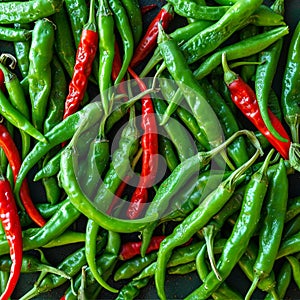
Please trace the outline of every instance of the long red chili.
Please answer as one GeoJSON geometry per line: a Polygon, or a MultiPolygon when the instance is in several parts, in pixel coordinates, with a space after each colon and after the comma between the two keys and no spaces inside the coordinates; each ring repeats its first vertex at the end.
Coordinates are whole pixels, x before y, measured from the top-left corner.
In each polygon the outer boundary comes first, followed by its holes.
{"type": "Polygon", "coordinates": [[[91,0],[90,7],[89,20],[83,28],[79,45],[77,50],[73,76],[71,81],[69,85],[69,92],[66,98],[63,118],[65,118],[77,111],[86,91],[89,76],[90,76],[92,69],[93,62],[97,51],[98,45],[98,35],[95,20],[95,9],[94,0],[91,0]]]}
{"type": "Polygon", "coordinates": [[[222,58],[222,62],[224,71],[224,79],[230,91],[232,100],[235,104],[242,112],[263,135],[267,138],[270,143],[281,155],[285,159],[289,159],[289,150],[291,145],[291,141],[289,136],[285,129],[278,118],[274,115],[270,109],[268,110],[270,119],[272,124],[279,134],[286,139],[286,142],[281,141],[274,137],[267,128],[262,118],[259,108],[254,90],[246,83],[242,80],[243,79],[231,70],[229,68],[225,58],[225,53],[222,58]]]}
{"type": "MultiPolygon", "coordinates": [[[[0,123],[0,146],[3,150],[6,156],[11,167],[13,173],[14,181],[16,181],[20,169],[21,163],[21,158],[13,139],[4,125],[0,123]]],[[[26,180],[24,180],[21,187],[20,192],[20,197],[23,205],[27,213],[32,220],[39,226],[43,226],[46,222],[35,207],[33,202],[30,196],[30,192],[28,184],[26,180]]]]}
{"type": "Polygon", "coordinates": [[[21,270],[22,264],[23,247],[22,242],[22,231],[17,208],[12,190],[9,181],[0,174],[0,216],[1,220],[6,236],[10,249],[10,255],[12,262],[10,271],[10,275],[5,289],[0,298],[1,300],[5,300],[9,299],[15,288],[19,278],[21,270]]]}
{"type": "Polygon", "coordinates": [[[165,4],[161,9],[154,19],[153,19],[148,28],[145,34],[138,44],[136,48],[132,59],[130,65],[132,68],[136,66],[145,59],[148,54],[153,50],[157,43],[158,29],[158,23],[160,23],[165,30],[169,24],[174,17],[173,8],[170,4],[165,4]]]}
{"type": "MultiPolygon", "coordinates": [[[[123,244],[121,249],[120,251],[119,258],[122,260],[127,260],[137,255],[140,255],[140,250],[142,242],[143,241],[138,241],[136,242],[128,242],[123,244]]],[[[150,243],[146,251],[146,253],[150,253],[150,252],[158,250],[160,246],[160,244],[165,237],[166,236],[153,236],[151,239],[150,243]]]]}
{"type": "MultiPolygon", "coordinates": [[[[127,210],[127,216],[131,219],[135,219],[142,213],[143,209],[142,203],[148,202],[148,192],[147,188],[152,186],[154,184],[157,173],[158,165],[158,143],[157,126],[152,101],[149,95],[145,95],[141,100],[142,106],[142,129],[144,130],[143,134],[141,138],[141,145],[143,150],[142,157],[142,168],[138,185],[135,190],[131,198],[129,206],[127,210]]],[[[129,66],[128,71],[137,82],[141,91],[145,91],[146,87],[145,83],[141,80],[133,70],[129,66]]]]}

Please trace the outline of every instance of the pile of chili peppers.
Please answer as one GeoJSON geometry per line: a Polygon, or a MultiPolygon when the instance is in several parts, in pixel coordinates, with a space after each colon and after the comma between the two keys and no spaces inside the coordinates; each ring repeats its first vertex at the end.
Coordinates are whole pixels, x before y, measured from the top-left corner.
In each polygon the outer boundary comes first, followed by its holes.
{"type": "Polygon", "coordinates": [[[293,186],[298,186],[300,167],[299,125],[300,121],[300,7],[295,8],[295,21],[287,20],[286,12],[290,4],[287,0],[264,1],[260,0],[182,0],[151,3],[135,0],[32,0],[21,2],[11,0],[0,2],[0,216],[0,299],[127,299],[157,297],[161,299],[279,299],[300,297],[300,192],[293,186]],[[190,274],[194,284],[185,281],[180,290],[167,288],[186,274],[190,274]]]}

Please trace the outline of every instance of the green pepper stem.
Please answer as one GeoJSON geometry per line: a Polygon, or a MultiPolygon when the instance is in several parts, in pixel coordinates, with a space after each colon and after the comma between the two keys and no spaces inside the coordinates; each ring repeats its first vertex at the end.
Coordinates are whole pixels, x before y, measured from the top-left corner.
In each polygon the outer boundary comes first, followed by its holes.
{"type": "Polygon", "coordinates": [[[256,288],[258,283],[260,279],[259,276],[255,276],[249,289],[245,297],[245,300],[250,300],[251,297],[256,288]]]}
{"type": "Polygon", "coordinates": [[[84,25],[84,29],[86,30],[97,31],[97,28],[95,18],[95,0],[91,0],[90,3],[89,17],[88,22],[84,25]]]}
{"type": "Polygon", "coordinates": [[[226,52],[222,53],[222,65],[224,72],[224,80],[227,86],[229,85],[238,78],[238,75],[229,68],[226,58],[226,52]]]}

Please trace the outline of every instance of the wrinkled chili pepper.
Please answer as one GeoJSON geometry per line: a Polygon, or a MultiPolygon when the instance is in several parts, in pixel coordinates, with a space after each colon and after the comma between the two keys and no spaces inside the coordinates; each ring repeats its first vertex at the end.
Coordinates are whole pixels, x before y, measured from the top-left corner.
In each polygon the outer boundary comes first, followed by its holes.
{"type": "Polygon", "coordinates": [[[279,134],[287,140],[286,142],[281,141],[274,137],[267,128],[262,118],[257,101],[255,93],[249,85],[244,82],[242,78],[237,75],[237,74],[230,70],[226,62],[225,53],[223,53],[222,58],[222,63],[224,71],[224,80],[230,91],[232,100],[236,105],[242,112],[269,141],[277,151],[281,154],[284,159],[289,159],[289,151],[291,144],[290,138],[288,134],[285,130],[279,119],[272,113],[270,109],[268,111],[270,119],[272,124],[277,130],[279,134]]]}
{"type": "MultiPolygon", "coordinates": [[[[142,160],[142,167],[140,179],[138,185],[133,194],[131,198],[130,204],[127,210],[127,216],[131,219],[137,218],[142,212],[143,206],[140,204],[147,202],[148,198],[148,192],[147,188],[152,186],[154,182],[156,175],[158,167],[158,141],[157,128],[153,105],[150,96],[146,95],[141,99],[142,105],[142,127],[144,132],[141,138],[141,145],[143,149],[142,160]]],[[[129,66],[128,70],[129,72],[137,82],[142,92],[146,90],[146,86],[144,82],[137,76],[133,70],[129,66]]]]}
{"type": "Polygon", "coordinates": [[[2,173],[0,176],[0,214],[1,220],[6,236],[10,249],[10,255],[12,262],[10,270],[10,276],[7,283],[5,290],[2,294],[0,298],[2,300],[9,299],[11,295],[14,290],[19,278],[21,270],[22,264],[22,254],[23,256],[22,247],[22,231],[18,215],[18,212],[14,197],[9,181],[2,176],[2,173]]]}
{"type": "MultiPolygon", "coordinates": [[[[135,242],[128,242],[123,244],[120,251],[119,258],[119,259],[124,260],[126,260],[130,259],[135,256],[140,254],[140,250],[142,242],[143,241],[139,241],[135,242]]],[[[161,235],[163,236],[153,236],[149,245],[146,252],[147,253],[158,250],[161,242],[165,237],[165,236],[161,235]]]]}
{"type": "MultiPolygon", "coordinates": [[[[15,183],[20,169],[21,163],[21,159],[17,148],[13,140],[5,126],[2,124],[0,124],[0,146],[4,151],[7,158],[12,169],[14,179],[15,183]]],[[[43,226],[46,222],[35,207],[30,196],[30,192],[26,178],[21,185],[20,192],[20,197],[26,211],[33,221],[40,226],[43,226]]]]}
{"type": "Polygon", "coordinates": [[[95,16],[94,9],[95,11],[94,0],[90,4],[90,9],[89,20],[83,28],[79,45],[77,50],[73,76],[71,81],[69,85],[69,92],[66,98],[65,105],[64,113],[63,117],[64,119],[75,112],[76,112],[84,96],[87,86],[89,77],[91,73],[92,69],[92,65],[97,51],[98,43],[98,34],[96,30],[95,16]]]}
{"type": "Polygon", "coordinates": [[[158,30],[158,23],[162,22],[160,23],[165,30],[173,18],[174,15],[172,6],[169,4],[165,4],[150,24],[145,34],[139,43],[136,48],[132,59],[130,65],[132,68],[138,65],[142,61],[143,61],[148,54],[152,51],[157,44],[158,30]]]}

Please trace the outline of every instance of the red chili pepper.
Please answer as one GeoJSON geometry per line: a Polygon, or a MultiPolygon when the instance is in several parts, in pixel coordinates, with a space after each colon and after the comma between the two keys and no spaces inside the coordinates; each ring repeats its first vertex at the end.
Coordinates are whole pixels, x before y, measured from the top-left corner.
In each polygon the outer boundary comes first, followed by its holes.
{"type": "Polygon", "coordinates": [[[151,5],[146,5],[142,7],[141,8],[141,12],[143,15],[152,10],[156,8],[158,6],[155,4],[149,4],[151,5]]]}
{"type": "Polygon", "coordinates": [[[3,73],[1,69],[0,72],[0,88],[4,94],[6,91],[5,82],[5,78],[3,73]]]}
{"type": "Polygon", "coordinates": [[[274,115],[270,109],[268,110],[270,119],[272,124],[279,134],[287,140],[286,142],[281,141],[274,137],[267,128],[262,118],[259,108],[254,90],[246,83],[237,74],[230,70],[225,59],[224,54],[222,61],[224,72],[224,79],[230,91],[232,100],[235,104],[242,112],[263,135],[267,138],[270,143],[281,155],[285,159],[289,159],[289,150],[291,145],[291,141],[289,136],[285,129],[278,118],[274,115]]]}
{"type": "MultiPolygon", "coordinates": [[[[19,154],[18,150],[13,140],[5,126],[2,124],[0,124],[0,146],[3,150],[6,156],[11,167],[13,173],[14,181],[16,181],[20,169],[21,163],[21,158],[19,154]]],[[[43,226],[46,222],[35,207],[30,196],[30,192],[28,184],[26,180],[24,180],[21,187],[20,192],[20,197],[26,211],[30,218],[39,226],[43,226]]]]}
{"type": "MultiPolygon", "coordinates": [[[[153,106],[152,101],[149,95],[145,95],[141,100],[142,104],[142,127],[144,132],[141,138],[141,145],[143,150],[142,157],[142,168],[140,178],[138,185],[133,194],[127,211],[127,215],[130,219],[134,219],[138,217],[142,212],[143,206],[140,204],[147,202],[148,198],[148,192],[147,188],[152,186],[155,180],[157,172],[158,166],[158,141],[156,120],[153,106]]],[[[128,70],[129,72],[137,82],[141,91],[145,91],[146,87],[145,83],[137,76],[133,70],[129,66],[128,70]]]]}
{"type": "Polygon", "coordinates": [[[158,24],[160,21],[162,26],[165,30],[172,19],[173,19],[174,15],[172,6],[169,4],[165,4],[160,11],[150,24],[144,36],[139,43],[136,48],[130,65],[132,68],[136,66],[145,59],[148,54],[153,50],[157,43],[158,29],[158,24]]]}
{"type": "Polygon", "coordinates": [[[66,98],[63,118],[65,118],[77,111],[86,91],[89,76],[90,76],[92,69],[93,62],[97,51],[98,45],[98,35],[96,27],[95,18],[95,13],[94,0],[92,0],[90,4],[90,8],[89,19],[87,23],[83,28],[79,45],[77,50],[73,76],[71,81],[69,85],[69,92],[66,98]]]}
{"type": "Polygon", "coordinates": [[[0,212],[1,220],[6,236],[10,249],[10,255],[12,262],[10,271],[10,275],[5,289],[0,298],[1,300],[5,300],[9,299],[15,288],[19,278],[21,270],[22,264],[22,256],[23,252],[22,239],[22,231],[17,208],[12,190],[9,181],[0,174],[0,212]]]}
{"type": "MultiPolygon", "coordinates": [[[[128,242],[123,244],[121,249],[120,251],[119,258],[122,260],[126,260],[130,259],[135,256],[140,254],[140,250],[142,243],[142,241],[139,241],[135,242],[128,242]]],[[[150,253],[150,252],[158,250],[160,246],[160,244],[165,237],[166,236],[153,236],[151,239],[150,243],[146,251],[146,253],[150,253]]]]}

